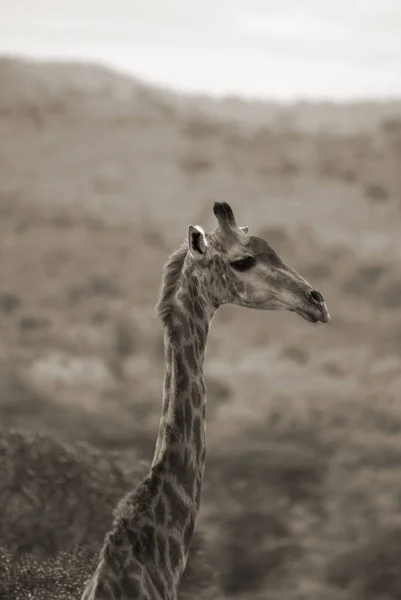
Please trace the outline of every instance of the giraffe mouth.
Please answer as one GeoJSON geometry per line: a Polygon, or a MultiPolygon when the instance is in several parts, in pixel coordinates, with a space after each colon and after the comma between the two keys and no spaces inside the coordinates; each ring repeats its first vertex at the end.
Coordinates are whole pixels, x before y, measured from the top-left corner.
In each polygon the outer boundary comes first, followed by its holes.
{"type": "Polygon", "coordinates": [[[296,308],[291,311],[296,313],[304,319],[309,322],[316,324],[320,323],[322,324],[329,323],[331,319],[330,314],[325,303],[318,306],[314,305],[313,307],[307,308],[296,308]]]}

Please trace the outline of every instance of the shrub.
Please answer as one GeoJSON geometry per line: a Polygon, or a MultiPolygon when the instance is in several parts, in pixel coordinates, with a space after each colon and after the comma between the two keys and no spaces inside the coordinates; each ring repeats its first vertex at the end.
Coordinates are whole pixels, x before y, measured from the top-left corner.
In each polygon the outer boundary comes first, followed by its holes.
{"type": "Polygon", "coordinates": [[[212,137],[216,136],[219,132],[219,127],[218,123],[210,119],[200,116],[198,117],[194,117],[187,120],[184,125],[184,134],[191,138],[200,139],[212,137]]]}
{"type": "Polygon", "coordinates": [[[303,365],[307,363],[309,358],[308,351],[303,348],[295,346],[286,346],[283,351],[283,357],[296,363],[300,365],[303,365]]]}
{"type": "MultiPolygon", "coordinates": [[[[17,558],[5,547],[0,546],[0,600],[80,600],[86,584],[96,568],[98,560],[98,553],[84,546],[78,546],[67,552],[59,552],[53,557],[41,560],[30,554],[26,554],[17,558]]],[[[212,568],[205,558],[204,542],[202,536],[195,536],[191,549],[190,558],[182,579],[178,598],[183,600],[202,597],[204,592],[212,587],[214,576],[212,568]]]]}
{"type": "Polygon", "coordinates": [[[365,194],[368,199],[375,201],[383,201],[388,199],[389,193],[387,189],[384,184],[378,183],[369,183],[365,188],[365,194]]]}
{"type": "Polygon", "coordinates": [[[288,158],[287,159],[283,159],[279,167],[280,172],[284,175],[287,176],[294,176],[300,173],[301,169],[300,165],[288,158]]]}
{"type": "Polygon", "coordinates": [[[273,513],[245,512],[226,518],[222,525],[221,539],[218,550],[221,563],[220,582],[223,592],[233,596],[245,593],[257,592],[273,580],[277,582],[277,577],[284,578],[286,569],[298,552],[298,546],[292,538],[289,528],[279,514],[273,513]]]}
{"type": "Polygon", "coordinates": [[[182,157],[180,161],[180,165],[183,171],[189,176],[194,176],[202,174],[208,171],[212,168],[213,164],[212,160],[205,156],[187,155],[189,156],[182,157]]]}
{"type": "Polygon", "coordinates": [[[137,348],[136,333],[132,323],[124,319],[120,319],[115,323],[114,332],[114,345],[115,353],[122,359],[133,354],[137,348]]]}
{"type": "Polygon", "coordinates": [[[118,499],[128,488],[129,482],[114,458],[83,444],[69,446],[57,441],[48,435],[23,433],[19,431],[2,429],[0,443],[0,502],[2,518],[0,522],[0,540],[15,554],[30,552],[40,557],[49,557],[59,550],[67,550],[84,543],[93,548],[100,544],[111,520],[111,512],[118,499]]]}
{"type": "Polygon", "coordinates": [[[378,295],[378,301],[380,305],[386,308],[392,309],[396,309],[401,307],[401,280],[396,280],[389,283],[381,289],[378,295]]]}
{"type": "Polygon", "coordinates": [[[19,321],[19,326],[21,331],[26,332],[32,332],[39,331],[45,329],[50,325],[50,321],[48,317],[40,315],[22,315],[19,321]]]}
{"type": "Polygon", "coordinates": [[[84,548],[77,548],[70,552],[62,552],[45,561],[41,561],[31,555],[26,555],[17,559],[6,549],[0,546],[0,599],[5,600],[80,600],[86,582],[95,568],[98,555],[84,548]]]}
{"type": "Polygon", "coordinates": [[[285,500],[289,504],[311,502],[315,508],[319,507],[327,473],[330,450],[320,438],[320,429],[318,424],[314,423],[305,424],[295,419],[291,421],[282,408],[276,414],[272,413],[267,419],[243,431],[241,436],[226,440],[224,447],[213,448],[213,454],[209,454],[207,475],[215,484],[217,490],[220,486],[239,502],[249,506],[259,506],[267,496],[271,499],[275,496],[285,500]]]}
{"type": "Polygon", "coordinates": [[[11,293],[5,292],[0,295],[0,311],[6,314],[9,314],[15,311],[19,307],[21,303],[21,299],[18,295],[11,293]]]}
{"type": "MultiPolygon", "coordinates": [[[[0,433],[0,547],[0,600],[70,600],[81,597],[84,580],[94,571],[94,564],[105,534],[111,525],[113,510],[120,498],[140,481],[148,470],[147,462],[135,460],[134,467],[123,468],[121,455],[109,452],[105,453],[92,449],[87,444],[65,445],[48,435],[27,433],[3,428],[0,433]]],[[[186,574],[183,581],[183,591],[205,589],[211,578],[212,569],[206,558],[204,537],[197,531],[194,535],[186,574]]]]}
{"type": "Polygon", "coordinates": [[[337,587],[351,589],[355,600],[378,600],[384,598],[388,600],[399,600],[401,587],[401,528],[387,528],[380,530],[365,543],[339,555],[328,565],[326,576],[328,582],[337,587]]]}
{"type": "Polygon", "coordinates": [[[385,267],[382,265],[368,265],[366,266],[357,267],[353,275],[346,280],[343,285],[343,291],[358,296],[362,296],[372,299],[377,285],[385,272],[385,267]]]}
{"type": "Polygon", "coordinates": [[[121,295],[121,291],[117,285],[112,281],[103,276],[99,275],[100,276],[95,276],[89,279],[86,283],[74,285],[68,288],[67,295],[68,302],[73,305],[86,299],[87,298],[99,297],[110,298],[119,298],[121,295]]]}

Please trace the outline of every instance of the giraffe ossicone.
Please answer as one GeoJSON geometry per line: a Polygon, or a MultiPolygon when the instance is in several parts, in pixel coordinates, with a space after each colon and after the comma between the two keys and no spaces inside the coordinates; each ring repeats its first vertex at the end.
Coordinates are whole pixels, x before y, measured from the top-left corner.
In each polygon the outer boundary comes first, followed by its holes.
{"type": "Polygon", "coordinates": [[[162,412],[154,457],[149,473],[141,483],[121,501],[115,512],[114,522],[101,550],[98,567],[86,587],[81,600],[176,600],[180,579],[184,571],[199,510],[206,451],[206,390],[203,374],[203,364],[210,322],[219,306],[229,303],[262,310],[289,310],[314,323],[327,323],[331,319],[322,295],[292,268],[285,264],[267,242],[261,238],[248,235],[248,228],[238,226],[230,206],[225,202],[213,204],[218,226],[207,234],[201,227],[189,225],[186,242],[169,257],[164,268],[162,284],[157,310],[164,326],[165,361],[162,412]]]}

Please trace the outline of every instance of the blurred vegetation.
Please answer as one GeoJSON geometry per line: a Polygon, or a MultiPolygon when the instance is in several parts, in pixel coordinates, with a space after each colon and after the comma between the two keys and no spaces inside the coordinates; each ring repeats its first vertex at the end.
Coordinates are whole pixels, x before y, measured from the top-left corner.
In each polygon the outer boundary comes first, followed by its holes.
{"type": "Polygon", "coordinates": [[[200,518],[179,598],[298,600],[392,600],[400,599],[401,485],[401,413],[400,409],[401,301],[399,216],[401,207],[400,150],[400,104],[266,106],[233,99],[217,102],[182,98],[155,90],[100,68],[75,65],[39,65],[2,59],[0,63],[0,233],[4,258],[0,263],[0,515],[0,598],[7,600],[77,600],[93,565],[117,499],[138,482],[150,465],[158,427],[163,371],[163,332],[154,312],[163,262],[186,234],[189,221],[212,227],[211,200],[229,200],[242,224],[266,238],[279,254],[323,291],[334,319],[329,327],[317,328],[290,314],[267,315],[234,307],[223,307],[214,318],[204,372],[208,386],[208,454],[200,518]]]}

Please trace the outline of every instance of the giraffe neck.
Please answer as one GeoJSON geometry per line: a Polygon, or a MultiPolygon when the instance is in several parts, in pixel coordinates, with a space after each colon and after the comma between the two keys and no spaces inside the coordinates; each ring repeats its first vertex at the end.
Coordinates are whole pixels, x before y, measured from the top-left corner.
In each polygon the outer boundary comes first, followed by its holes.
{"type": "Polygon", "coordinates": [[[206,424],[205,419],[206,397],[206,389],[203,376],[203,364],[209,325],[215,309],[208,307],[197,294],[198,285],[188,282],[189,289],[179,288],[171,316],[165,327],[165,372],[162,413],[152,469],[164,474],[166,480],[164,488],[168,490],[171,495],[166,494],[166,503],[171,506],[179,507],[174,518],[175,524],[181,526],[183,558],[178,568],[180,572],[184,570],[190,543],[199,510],[206,449],[206,424]]]}

